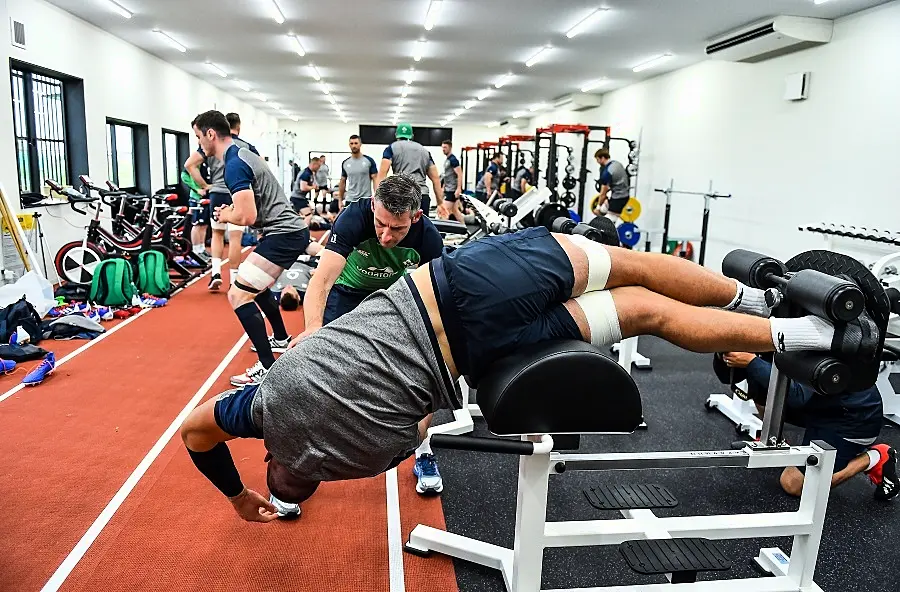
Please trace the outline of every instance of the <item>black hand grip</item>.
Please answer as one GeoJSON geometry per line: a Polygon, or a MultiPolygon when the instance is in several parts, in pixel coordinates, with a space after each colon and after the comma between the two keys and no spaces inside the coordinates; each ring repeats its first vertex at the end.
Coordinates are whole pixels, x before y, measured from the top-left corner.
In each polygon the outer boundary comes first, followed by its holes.
{"type": "Polygon", "coordinates": [[[431,448],[438,448],[464,450],[481,452],[532,456],[535,445],[531,442],[504,440],[495,438],[489,438],[435,434],[431,436],[431,448]]]}
{"type": "Polygon", "coordinates": [[[833,321],[849,322],[858,318],[865,308],[865,296],[859,287],[852,282],[810,269],[803,269],[794,274],[787,283],[784,290],[784,296],[789,300],[803,307],[814,315],[831,319],[833,321]]]}
{"type": "Polygon", "coordinates": [[[807,385],[824,395],[836,395],[846,391],[851,379],[851,369],[847,364],[836,359],[828,354],[820,352],[807,352],[790,352],[776,355],[774,359],[776,366],[783,372],[792,379],[807,385]]]}
{"type": "Polygon", "coordinates": [[[742,249],[737,249],[727,254],[722,263],[722,273],[726,276],[737,280],[751,287],[767,289],[776,286],[768,277],[769,275],[782,276],[786,273],[786,268],[783,263],[771,257],[742,249]]]}

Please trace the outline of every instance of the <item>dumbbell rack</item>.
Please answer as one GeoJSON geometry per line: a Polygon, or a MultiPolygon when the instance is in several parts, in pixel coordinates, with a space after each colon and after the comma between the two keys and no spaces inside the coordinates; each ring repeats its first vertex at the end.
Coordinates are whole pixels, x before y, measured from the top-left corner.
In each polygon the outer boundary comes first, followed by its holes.
{"type": "MultiPolygon", "coordinates": [[[[883,231],[862,227],[848,226],[830,223],[818,223],[800,226],[798,230],[821,234],[831,237],[837,237],[854,239],[887,245],[900,247],[900,233],[889,231],[883,231]]],[[[831,239],[829,238],[829,248],[831,248],[831,239]]]]}

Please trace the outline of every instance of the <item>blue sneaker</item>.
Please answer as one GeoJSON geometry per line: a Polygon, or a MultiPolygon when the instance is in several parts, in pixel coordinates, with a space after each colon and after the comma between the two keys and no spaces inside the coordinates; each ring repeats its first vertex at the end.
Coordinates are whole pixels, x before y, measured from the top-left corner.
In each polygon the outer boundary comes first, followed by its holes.
{"type": "Polygon", "coordinates": [[[9,360],[0,359],[0,373],[4,374],[8,374],[14,371],[17,366],[16,362],[9,360]]]}
{"type": "Polygon", "coordinates": [[[55,367],[55,356],[53,352],[49,352],[41,363],[27,374],[21,383],[27,386],[34,386],[41,383],[48,375],[52,373],[55,367]]]}
{"type": "Polygon", "coordinates": [[[416,459],[413,469],[413,473],[418,479],[416,487],[417,493],[424,495],[435,495],[441,493],[443,489],[442,479],[438,470],[436,460],[433,454],[424,454],[416,459]]]}

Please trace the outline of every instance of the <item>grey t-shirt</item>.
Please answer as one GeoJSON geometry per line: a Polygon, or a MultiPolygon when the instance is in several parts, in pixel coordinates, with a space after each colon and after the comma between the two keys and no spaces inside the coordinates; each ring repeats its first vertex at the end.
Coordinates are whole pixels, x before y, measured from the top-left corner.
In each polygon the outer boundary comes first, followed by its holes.
{"type": "Polygon", "coordinates": [[[426,327],[407,284],[402,279],[386,290],[373,293],[355,309],[322,328],[280,357],[264,379],[253,402],[253,417],[262,431],[266,447],[278,461],[300,477],[325,481],[370,477],[381,473],[400,455],[410,452],[419,445],[418,422],[441,407],[461,408],[461,396],[458,392],[450,393],[441,377],[440,363],[431,345],[426,327]],[[335,372],[322,373],[321,360],[333,358],[334,352],[341,352],[342,359],[350,361],[335,372]]]}
{"type": "Polygon", "coordinates": [[[323,163],[315,174],[315,180],[317,185],[321,187],[327,187],[329,183],[329,174],[330,170],[327,164],[323,163]]]}
{"type": "Polygon", "coordinates": [[[253,228],[262,230],[264,236],[268,235],[292,233],[306,228],[305,220],[294,212],[280,184],[266,162],[259,156],[250,150],[234,144],[227,149],[225,156],[225,181],[232,195],[247,189],[252,189],[256,203],[257,215],[253,228]]]}
{"type": "Polygon", "coordinates": [[[209,187],[208,191],[211,193],[229,193],[225,180],[225,166],[223,161],[212,156],[208,156],[200,146],[197,151],[204,159],[207,165],[209,177],[209,187]]]}
{"type": "Polygon", "coordinates": [[[434,165],[431,155],[424,146],[412,140],[398,140],[386,148],[383,154],[383,158],[391,161],[392,169],[395,174],[407,174],[417,181],[424,197],[430,195],[427,184],[427,172],[430,166],[434,165]]]}
{"type": "Polygon", "coordinates": [[[346,203],[350,203],[355,202],[360,199],[372,196],[372,175],[377,175],[378,171],[375,160],[365,154],[358,157],[349,157],[343,161],[341,175],[345,180],[345,190],[344,199],[346,203]]]}
{"type": "Polygon", "coordinates": [[[444,170],[442,176],[443,189],[445,193],[451,193],[455,192],[458,186],[458,179],[455,168],[460,167],[459,161],[455,155],[449,154],[444,164],[444,170]]]}
{"type": "Polygon", "coordinates": [[[609,200],[621,203],[627,202],[630,196],[630,179],[624,166],[619,161],[611,160],[607,165],[601,176],[601,183],[605,184],[610,186],[609,200]]]}

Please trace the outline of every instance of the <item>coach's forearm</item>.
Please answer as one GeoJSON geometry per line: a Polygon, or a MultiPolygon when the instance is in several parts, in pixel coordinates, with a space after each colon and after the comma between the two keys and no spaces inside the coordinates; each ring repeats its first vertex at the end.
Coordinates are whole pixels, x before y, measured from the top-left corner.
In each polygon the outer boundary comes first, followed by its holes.
{"type": "Polygon", "coordinates": [[[309,283],[303,302],[305,325],[305,330],[321,328],[323,324],[324,312],[329,292],[333,284],[329,285],[320,275],[314,274],[309,283]]]}

